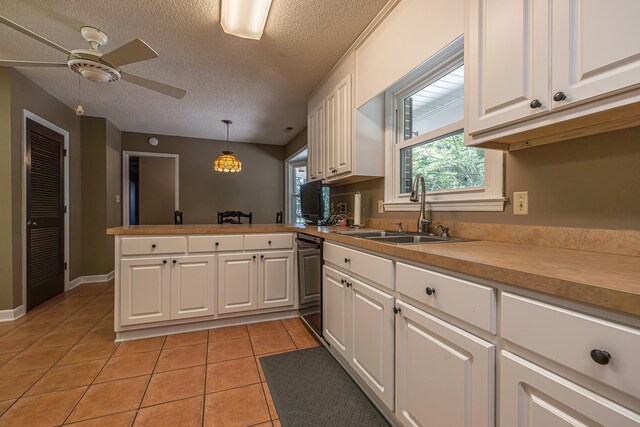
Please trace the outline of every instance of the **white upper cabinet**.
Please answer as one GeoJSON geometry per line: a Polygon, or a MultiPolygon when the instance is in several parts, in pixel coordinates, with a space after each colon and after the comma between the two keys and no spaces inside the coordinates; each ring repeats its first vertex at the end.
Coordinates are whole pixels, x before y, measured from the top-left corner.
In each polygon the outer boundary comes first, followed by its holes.
{"type": "Polygon", "coordinates": [[[637,22],[640,18],[640,1],[630,0],[565,0],[552,2],[552,59],[551,90],[554,108],[563,106],[640,85],[640,26],[637,22]],[[565,94],[566,100],[558,95],[556,100],[556,94],[565,94]]]}
{"type": "Polygon", "coordinates": [[[627,0],[569,0],[547,1],[519,0],[466,0],[465,59],[465,114],[466,144],[511,150],[595,134],[637,125],[640,115],[636,104],[640,101],[640,29],[637,24],[640,14],[640,2],[627,0]]]}
{"type": "Polygon", "coordinates": [[[352,182],[383,176],[384,172],[384,105],[378,100],[373,101],[361,112],[354,109],[355,89],[355,53],[352,53],[333,71],[317,89],[308,103],[308,127],[309,169],[308,176],[310,180],[321,179],[329,183],[352,182]]]}
{"type": "Polygon", "coordinates": [[[323,101],[308,115],[308,126],[307,124],[309,154],[308,155],[308,180],[324,179],[325,160],[324,162],[325,146],[324,103],[323,101]]]}
{"type": "Polygon", "coordinates": [[[468,57],[470,71],[467,81],[469,88],[469,130],[470,134],[537,114],[550,109],[547,101],[548,83],[548,3],[543,1],[517,0],[478,0],[469,2],[471,18],[467,34],[469,50],[468,57]]]}
{"type": "Polygon", "coordinates": [[[326,132],[327,164],[326,177],[351,172],[352,139],[352,111],[351,80],[352,76],[349,74],[337,84],[335,88],[326,99],[326,132]]]}

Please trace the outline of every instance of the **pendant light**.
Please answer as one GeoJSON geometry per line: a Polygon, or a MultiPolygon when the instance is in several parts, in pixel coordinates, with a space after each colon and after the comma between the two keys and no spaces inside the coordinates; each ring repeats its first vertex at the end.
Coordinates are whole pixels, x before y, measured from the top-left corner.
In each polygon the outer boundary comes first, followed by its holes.
{"type": "Polygon", "coordinates": [[[226,124],[227,128],[227,149],[223,151],[223,155],[219,156],[214,162],[214,170],[218,172],[229,172],[233,173],[241,171],[241,164],[240,160],[233,156],[233,152],[229,150],[228,146],[229,138],[229,126],[233,122],[230,120],[222,120],[222,122],[226,124]]]}

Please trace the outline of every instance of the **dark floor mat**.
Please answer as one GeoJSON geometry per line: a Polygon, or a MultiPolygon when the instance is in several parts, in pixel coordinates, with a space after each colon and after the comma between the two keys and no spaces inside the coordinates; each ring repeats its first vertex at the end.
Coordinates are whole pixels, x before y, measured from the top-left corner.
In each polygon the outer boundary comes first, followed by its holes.
{"type": "Polygon", "coordinates": [[[346,372],[323,346],[310,349],[264,357],[260,359],[265,376],[282,425],[286,427],[315,426],[391,426],[346,372]]]}

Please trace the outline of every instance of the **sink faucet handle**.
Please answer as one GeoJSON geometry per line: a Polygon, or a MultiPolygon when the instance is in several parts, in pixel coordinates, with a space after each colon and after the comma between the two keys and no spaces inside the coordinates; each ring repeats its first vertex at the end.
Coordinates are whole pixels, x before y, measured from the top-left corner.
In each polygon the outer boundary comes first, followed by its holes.
{"type": "Polygon", "coordinates": [[[403,223],[399,221],[395,221],[391,223],[397,226],[397,231],[399,232],[403,232],[403,223]]]}
{"type": "Polygon", "coordinates": [[[441,234],[442,237],[450,237],[449,231],[449,227],[447,227],[441,224],[438,225],[434,228],[437,229],[441,229],[442,233],[441,234]]]}

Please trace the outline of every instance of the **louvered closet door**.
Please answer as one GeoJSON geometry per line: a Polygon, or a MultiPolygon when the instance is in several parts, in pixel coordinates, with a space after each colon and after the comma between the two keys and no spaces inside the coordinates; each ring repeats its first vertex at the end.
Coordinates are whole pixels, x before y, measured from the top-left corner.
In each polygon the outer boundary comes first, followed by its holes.
{"type": "Polygon", "coordinates": [[[27,120],[27,256],[27,309],[31,309],[64,291],[64,137],[37,123],[27,120]]]}

